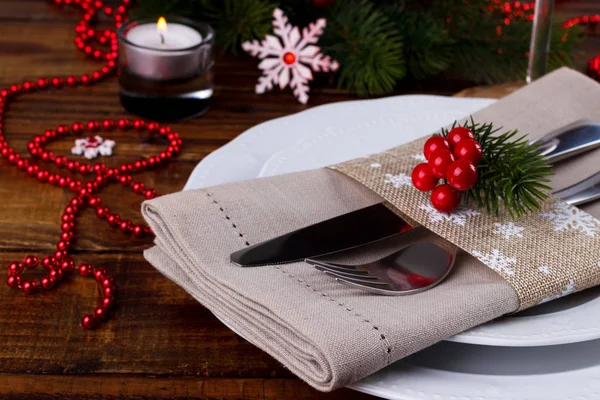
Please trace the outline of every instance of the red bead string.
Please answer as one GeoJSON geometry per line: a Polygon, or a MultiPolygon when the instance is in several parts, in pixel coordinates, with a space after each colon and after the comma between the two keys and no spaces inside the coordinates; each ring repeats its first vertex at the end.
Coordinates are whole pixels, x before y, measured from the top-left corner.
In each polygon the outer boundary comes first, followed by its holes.
{"type": "MultiPolygon", "coordinates": [[[[502,23],[496,26],[496,34],[501,37],[503,30],[503,25],[508,25],[514,20],[523,18],[528,21],[533,21],[534,17],[535,2],[508,1],[496,0],[492,0],[490,5],[486,6],[489,12],[500,12],[503,18],[502,23]]],[[[571,18],[562,24],[562,28],[567,29],[577,25],[582,26],[587,26],[591,29],[596,29],[600,20],[600,14],[584,16],[571,18]]],[[[600,53],[588,61],[588,69],[591,76],[596,79],[600,79],[600,53]]],[[[563,42],[567,40],[569,33],[567,30],[561,38],[563,42]]],[[[497,52],[502,53],[501,48],[497,52]]]]}
{"type": "Polygon", "coordinates": [[[92,277],[97,281],[101,292],[101,301],[92,314],[83,316],[81,326],[90,329],[96,327],[99,322],[106,319],[115,304],[115,279],[103,268],[96,268],[86,263],[77,266],[69,256],[69,250],[74,240],[76,221],[83,208],[93,207],[98,218],[126,234],[141,236],[153,234],[150,227],[124,219],[104,205],[98,195],[104,187],[112,183],[119,183],[148,200],[157,196],[157,190],[145,187],[143,182],[133,182],[132,175],[165,164],[180,152],[182,142],[178,134],[154,122],[147,123],[138,119],[132,121],[127,119],[80,122],[76,122],[71,125],[60,125],[34,137],[27,145],[30,157],[26,158],[17,153],[5,139],[3,123],[9,103],[22,94],[67,86],[73,87],[96,84],[115,72],[118,49],[117,35],[113,28],[101,32],[94,29],[100,11],[113,19],[115,29],[127,20],[126,13],[130,0],[124,0],[115,8],[104,6],[101,1],[79,0],[52,0],[53,4],[77,6],[85,12],[75,29],[76,33],[75,46],[89,58],[103,61],[104,65],[100,69],[81,76],[42,78],[13,85],[0,91],[0,155],[8,160],[9,164],[41,183],[53,185],[71,191],[74,195],[65,209],[61,219],[61,235],[54,252],[40,259],[33,255],[26,256],[23,261],[15,261],[9,265],[7,283],[11,288],[20,289],[29,294],[52,289],[76,268],[81,276],[92,277]],[[165,149],[156,155],[112,168],[102,163],[92,164],[57,155],[44,149],[45,145],[60,138],[104,131],[109,132],[116,129],[123,131],[134,130],[138,132],[146,132],[164,138],[168,143],[165,149]],[[22,274],[25,269],[34,269],[40,264],[47,272],[39,282],[23,279],[22,274]],[[84,181],[44,169],[44,164],[53,164],[61,170],[83,176],[92,176],[90,180],[84,181]]]}
{"type": "MultiPolygon", "coordinates": [[[[565,21],[562,25],[563,28],[569,28],[578,25],[583,26],[587,26],[591,29],[596,29],[600,21],[600,14],[595,14],[593,15],[576,17],[565,21]]],[[[588,62],[588,69],[591,76],[596,79],[600,79],[600,53],[591,58],[588,62]]],[[[566,40],[566,36],[563,36],[562,40],[566,40]]]]}

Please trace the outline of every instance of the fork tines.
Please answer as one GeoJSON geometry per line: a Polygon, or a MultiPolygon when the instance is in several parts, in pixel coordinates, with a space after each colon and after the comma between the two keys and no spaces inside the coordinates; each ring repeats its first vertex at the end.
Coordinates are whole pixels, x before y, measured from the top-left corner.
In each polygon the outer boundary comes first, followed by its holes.
{"type": "Polygon", "coordinates": [[[324,272],[325,274],[334,278],[341,283],[354,287],[362,288],[366,287],[383,289],[382,288],[391,286],[388,283],[381,281],[378,277],[370,275],[368,271],[359,270],[354,267],[355,266],[324,262],[312,259],[307,259],[304,261],[313,266],[318,270],[324,272]]]}

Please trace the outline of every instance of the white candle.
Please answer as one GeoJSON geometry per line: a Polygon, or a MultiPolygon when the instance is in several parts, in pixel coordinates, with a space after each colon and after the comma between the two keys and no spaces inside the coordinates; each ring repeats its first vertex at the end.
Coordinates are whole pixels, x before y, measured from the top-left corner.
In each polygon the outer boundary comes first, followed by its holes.
{"type": "Polygon", "coordinates": [[[157,24],[147,23],[133,27],[126,33],[126,40],[130,43],[126,50],[126,64],[131,73],[149,79],[159,81],[190,78],[199,73],[203,65],[210,60],[203,60],[205,54],[197,48],[202,43],[203,37],[195,28],[179,23],[166,23],[162,16],[157,24]]]}

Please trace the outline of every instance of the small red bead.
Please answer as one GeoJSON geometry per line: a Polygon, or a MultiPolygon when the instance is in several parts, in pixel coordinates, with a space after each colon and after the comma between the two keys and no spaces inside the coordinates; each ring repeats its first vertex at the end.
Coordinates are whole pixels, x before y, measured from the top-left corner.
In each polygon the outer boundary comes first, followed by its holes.
{"type": "Polygon", "coordinates": [[[92,276],[94,272],[92,265],[88,264],[81,264],[78,269],[80,275],[85,277],[92,276]]]}
{"type": "Polygon", "coordinates": [[[25,293],[29,294],[33,294],[37,292],[38,288],[37,283],[34,281],[29,280],[22,283],[22,288],[25,293]]]}
{"type": "Polygon", "coordinates": [[[98,307],[97,309],[96,307],[94,314],[97,319],[101,321],[106,319],[108,316],[108,309],[104,307],[98,307]]]}
{"type": "Polygon", "coordinates": [[[114,129],[115,127],[115,123],[114,121],[109,119],[105,119],[102,123],[102,126],[105,131],[110,131],[114,129]]]}
{"type": "Polygon", "coordinates": [[[45,290],[49,290],[53,288],[55,285],[55,281],[52,277],[48,276],[46,276],[41,279],[41,285],[45,290]]]}
{"type": "Polygon", "coordinates": [[[100,129],[100,125],[98,121],[95,121],[91,120],[93,121],[88,121],[87,125],[87,129],[91,132],[96,132],[100,129]]]}
{"type": "Polygon", "coordinates": [[[101,283],[103,287],[112,286],[116,285],[115,284],[115,280],[114,277],[110,276],[105,276],[101,283]]]}
{"type": "Polygon", "coordinates": [[[29,269],[33,269],[37,267],[39,263],[39,259],[35,256],[34,255],[30,255],[26,257],[25,256],[24,262],[25,266],[29,269]]]}
{"type": "Polygon", "coordinates": [[[66,79],[66,81],[67,85],[73,87],[77,85],[78,81],[76,77],[72,76],[68,76],[66,79]]]}
{"type": "Polygon", "coordinates": [[[142,131],[146,128],[146,124],[145,121],[139,119],[135,119],[137,120],[134,120],[133,125],[135,129],[141,132],[142,131]]]}
{"type": "Polygon", "coordinates": [[[138,237],[143,236],[144,232],[144,231],[143,227],[139,225],[135,225],[132,229],[134,236],[138,237]]]}
{"type": "Polygon", "coordinates": [[[55,282],[58,282],[62,280],[64,276],[63,277],[63,273],[61,269],[56,269],[56,268],[50,270],[49,275],[55,282]]]}
{"type": "Polygon", "coordinates": [[[93,196],[88,199],[88,204],[93,207],[95,207],[101,205],[102,201],[99,197],[95,196],[93,196]]]}
{"type": "Polygon", "coordinates": [[[155,189],[149,189],[144,192],[144,197],[147,199],[154,199],[157,195],[157,193],[155,189]]]}
{"type": "Polygon", "coordinates": [[[103,292],[104,296],[114,296],[116,291],[116,287],[113,285],[108,285],[110,286],[103,287],[103,292]]]}
{"type": "Polygon", "coordinates": [[[84,131],[85,127],[83,123],[79,122],[75,122],[74,124],[73,122],[71,129],[73,133],[80,133],[84,131]]]}
{"type": "Polygon", "coordinates": [[[130,175],[123,175],[119,177],[119,182],[122,184],[126,186],[130,184],[131,184],[132,178],[130,175]]]}
{"type": "Polygon", "coordinates": [[[59,250],[54,253],[54,258],[59,261],[60,261],[67,255],[67,251],[65,250],[59,250]]]}
{"type": "Polygon", "coordinates": [[[119,225],[119,227],[122,232],[126,234],[130,233],[132,230],[131,223],[128,221],[121,221],[119,225]]]}
{"type": "Polygon", "coordinates": [[[87,329],[94,329],[98,324],[98,319],[93,315],[85,315],[82,320],[82,326],[87,329]]]}
{"type": "Polygon", "coordinates": [[[9,275],[16,275],[22,272],[24,268],[24,264],[19,262],[14,262],[9,265],[8,270],[9,275]]]}
{"type": "Polygon", "coordinates": [[[75,264],[73,260],[66,260],[61,263],[61,270],[64,272],[72,272],[75,268],[75,264]]]}
{"type": "Polygon", "coordinates": [[[96,214],[99,218],[103,219],[107,217],[107,212],[108,214],[107,208],[103,207],[97,207],[96,210],[96,214]]]}
{"type": "Polygon", "coordinates": [[[115,298],[112,296],[107,296],[102,298],[102,306],[108,308],[113,308],[115,304],[115,298]]]}
{"type": "Polygon", "coordinates": [[[64,79],[60,77],[56,77],[51,80],[52,85],[57,88],[61,88],[64,84],[64,79]]]}
{"type": "Polygon", "coordinates": [[[39,88],[43,89],[48,87],[49,83],[48,79],[44,78],[39,78],[37,82],[39,88]]]}
{"type": "Polygon", "coordinates": [[[145,191],[145,187],[144,183],[140,182],[137,182],[132,184],[132,189],[134,193],[142,193],[145,191]]]}
{"type": "Polygon", "coordinates": [[[21,277],[12,275],[9,275],[7,279],[7,283],[9,287],[14,288],[19,288],[21,285],[21,277]]]}
{"type": "Polygon", "coordinates": [[[55,264],[55,261],[52,257],[48,256],[47,256],[42,259],[42,266],[47,269],[49,269],[53,268],[55,264]]]}
{"type": "Polygon", "coordinates": [[[94,276],[96,280],[96,281],[101,282],[105,277],[107,273],[106,269],[102,268],[96,268],[94,271],[94,276]]]}
{"type": "Polygon", "coordinates": [[[118,128],[122,130],[126,130],[130,128],[131,124],[129,120],[125,119],[119,119],[117,124],[118,128]]]}

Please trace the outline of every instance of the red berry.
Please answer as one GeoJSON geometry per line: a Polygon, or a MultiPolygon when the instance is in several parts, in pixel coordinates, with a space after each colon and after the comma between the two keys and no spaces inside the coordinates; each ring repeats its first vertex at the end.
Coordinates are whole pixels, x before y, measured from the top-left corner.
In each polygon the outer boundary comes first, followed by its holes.
{"type": "Polygon", "coordinates": [[[446,213],[450,213],[457,208],[460,202],[460,193],[447,184],[442,184],[434,189],[431,195],[431,200],[432,204],[438,211],[446,213]]]}
{"type": "Polygon", "coordinates": [[[462,140],[454,147],[454,155],[459,159],[465,159],[471,161],[474,165],[478,165],[481,160],[483,155],[483,151],[481,145],[477,141],[470,139],[462,140]]]}
{"type": "Polygon", "coordinates": [[[431,154],[428,164],[430,167],[432,172],[436,177],[441,179],[445,178],[448,168],[456,159],[450,150],[444,149],[440,149],[431,154]]]}
{"type": "Polygon", "coordinates": [[[454,147],[463,139],[471,139],[475,140],[475,136],[471,130],[465,127],[457,127],[452,129],[449,133],[447,137],[448,142],[454,147]]]}
{"type": "Polygon", "coordinates": [[[430,156],[437,150],[441,149],[445,149],[450,150],[450,146],[447,140],[440,136],[433,136],[427,140],[424,146],[424,155],[427,160],[429,160],[430,156]]]}
{"type": "Polygon", "coordinates": [[[438,182],[438,178],[432,173],[430,166],[426,163],[421,163],[414,168],[412,172],[412,180],[413,184],[418,190],[426,192],[431,190],[435,188],[438,182]]]}
{"type": "Polygon", "coordinates": [[[447,178],[450,185],[457,190],[468,190],[476,183],[478,176],[477,170],[474,164],[468,160],[464,159],[459,159],[450,165],[447,172],[447,178]]]}

